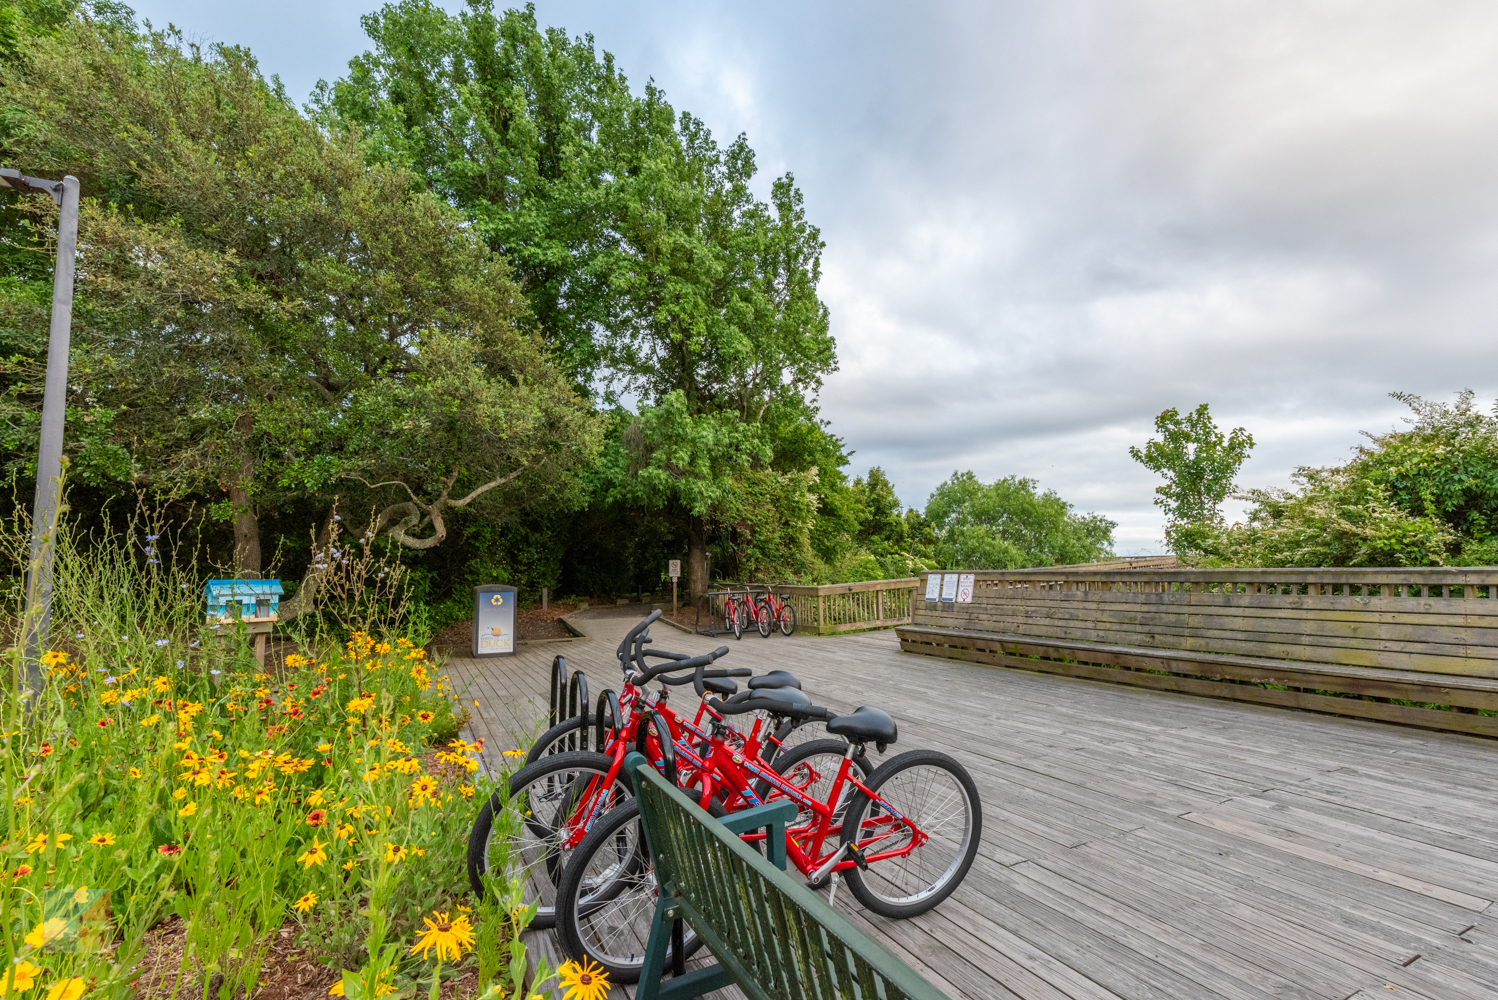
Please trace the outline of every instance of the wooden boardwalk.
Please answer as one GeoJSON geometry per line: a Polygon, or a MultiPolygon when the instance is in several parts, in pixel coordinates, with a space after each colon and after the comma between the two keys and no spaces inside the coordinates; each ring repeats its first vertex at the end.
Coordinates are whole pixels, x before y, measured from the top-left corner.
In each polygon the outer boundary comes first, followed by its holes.
{"type": "MultiPolygon", "coordinates": [[[[984,830],[979,859],[958,891],[935,911],[907,922],[864,914],[845,890],[835,902],[952,997],[979,1000],[1145,1000],[1149,998],[1498,1000],[1498,771],[1498,741],[980,666],[901,653],[892,631],[831,637],[707,639],[657,624],[652,633],[661,648],[699,653],[726,641],[733,651],[724,666],[793,670],[816,702],[843,710],[867,703],[887,709],[901,726],[898,750],[925,746],[948,750],[971,770],[983,798],[984,830]]],[[[560,653],[598,689],[619,686],[614,650],[635,615],[601,614],[582,620],[590,640],[525,646],[514,659],[449,661],[449,671],[480,703],[472,730],[495,756],[539,730],[551,657],[560,653]]],[[[550,952],[550,932],[536,932],[532,946],[550,952]]]]}

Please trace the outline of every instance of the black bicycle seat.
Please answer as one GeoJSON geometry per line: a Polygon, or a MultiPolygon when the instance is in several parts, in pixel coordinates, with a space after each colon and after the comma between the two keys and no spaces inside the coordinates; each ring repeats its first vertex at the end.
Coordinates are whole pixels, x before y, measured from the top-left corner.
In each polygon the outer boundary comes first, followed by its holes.
{"type": "Polygon", "coordinates": [[[775,670],[762,675],[754,677],[747,683],[750,690],[767,689],[801,689],[802,685],[794,675],[784,670],[775,670]]]}
{"type": "Polygon", "coordinates": [[[731,695],[738,691],[738,685],[733,681],[726,678],[703,678],[702,685],[707,691],[722,695],[731,695]]]}
{"type": "Polygon", "coordinates": [[[829,733],[843,736],[854,742],[874,742],[882,747],[897,742],[897,726],[893,719],[882,710],[868,706],[861,706],[849,714],[836,716],[827,721],[826,728],[829,733]]]}

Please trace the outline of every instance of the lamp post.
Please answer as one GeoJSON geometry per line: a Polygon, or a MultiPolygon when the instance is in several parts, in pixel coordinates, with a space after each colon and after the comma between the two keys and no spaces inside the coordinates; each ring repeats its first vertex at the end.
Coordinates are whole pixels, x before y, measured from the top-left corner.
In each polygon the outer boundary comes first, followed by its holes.
{"type": "Polygon", "coordinates": [[[68,174],[60,182],[29,177],[14,169],[0,169],[0,185],[7,189],[50,196],[60,208],[60,214],[38,462],[27,590],[26,631],[23,647],[27,664],[27,685],[38,692],[42,683],[38,656],[50,642],[50,622],[54,536],[60,501],[70,333],[80,195],[79,180],[68,174]]]}

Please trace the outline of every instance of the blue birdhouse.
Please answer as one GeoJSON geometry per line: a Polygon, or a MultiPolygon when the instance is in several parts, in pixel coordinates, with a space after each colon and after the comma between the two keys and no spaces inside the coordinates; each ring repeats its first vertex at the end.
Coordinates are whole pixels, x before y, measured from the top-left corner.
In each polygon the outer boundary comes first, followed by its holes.
{"type": "Polygon", "coordinates": [[[249,622],[273,622],[277,620],[280,596],[284,593],[280,580],[209,580],[205,588],[206,609],[208,621],[227,622],[237,619],[249,622]]]}

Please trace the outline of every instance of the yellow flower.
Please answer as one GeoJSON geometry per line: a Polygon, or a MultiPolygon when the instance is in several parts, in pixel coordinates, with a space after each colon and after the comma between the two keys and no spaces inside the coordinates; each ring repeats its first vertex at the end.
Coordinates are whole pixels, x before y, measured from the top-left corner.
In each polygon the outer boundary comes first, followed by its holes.
{"type": "Polygon", "coordinates": [[[523,749],[518,749],[516,750],[504,751],[503,755],[507,757],[521,757],[526,755],[528,751],[523,749]]]}
{"type": "Polygon", "coordinates": [[[110,846],[116,844],[116,838],[111,832],[99,832],[90,837],[85,843],[95,846],[110,846]]]}
{"type": "Polygon", "coordinates": [[[564,1000],[604,1000],[610,991],[607,975],[602,968],[585,959],[583,964],[571,961],[562,964],[558,970],[559,986],[566,990],[564,1000]]]}
{"type": "Polygon", "coordinates": [[[425,801],[436,802],[439,787],[437,781],[428,775],[422,775],[412,782],[410,793],[411,800],[413,805],[420,806],[425,801]]]}
{"type": "Polygon", "coordinates": [[[49,836],[45,833],[39,833],[27,844],[26,851],[28,854],[45,849],[47,842],[49,836]]]}
{"type": "Polygon", "coordinates": [[[293,904],[293,908],[298,912],[306,912],[312,909],[318,903],[318,897],[312,892],[307,892],[293,904]]]}
{"type": "Polygon", "coordinates": [[[328,990],[328,995],[335,996],[345,996],[344,984],[341,978],[333,984],[328,990]]]}
{"type": "Polygon", "coordinates": [[[67,921],[61,918],[51,918],[37,925],[24,939],[25,943],[32,948],[41,948],[64,933],[67,926],[67,921]]]}
{"type": "Polygon", "coordinates": [[[436,949],[438,960],[458,961],[465,950],[471,949],[474,944],[471,924],[466,916],[460,914],[456,920],[449,920],[449,913],[443,912],[422,918],[426,928],[410,950],[410,954],[420,953],[425,960],[430,951],[436,949]]]}
{"type": "Polygon", "coordinates": [[[142,772],[137,767],[131,767],[128,772],[129,776],[134,779],[138,779],[142,776],[142,772]]]}
{"type": "Polygon", "coordinates": [[[312,845],[296,859],[308,869],[315,865],[319,865],[326,860],[326,854],[323,848],[328,845],[322,845],[316,835],[312,845]]]}
{"type": "Polygon", "coordinates": [[[171,680],[165,675],[157,677],[154,683],[155,692],[162,693],[169,691],[171,687],[171,680]]]}
{"type": "Polygon", "coordinates": [[[172,797],[179,800],[185,797],[187,793],[185,788],[178,788],[172,793],[172,797]]]}
{"type": "Polygon", "coordinates": [[[60,981],[50,988],[46,996],[46,1000],[77,1000],[85,993],[86,986],[83,979],[74,977],[60,981]]]}
{"type": "Polygon", "coordinates": [[[178,815],[182,817],[189,817],[193,815],[197,812],[197,803],[194,801],[186,804],[183,808],[178,811],[178,815]]]}
{"type": "Polygon", "coordinates": [[[345,870],[351,871],[356,865],[356,861],[351,860],[343,864],[342,867],[345,870]]]}
{"type": "Polygon", "coordinates": [[[355,829],[352,824],[345,822],[338,827],[335,831],[336,836],[340,839],[349,839],[354,832],[355,829]]]}
{"type": "Polygon", "coordinates": [[[5,996],[12,988],[17,992],[25,992],[33,986],[34,979],[46,970],[29,962],[23,960],[5,973],[0,975],[0,996],[5,996]]]}
{"type": "Polygon", "coordinates": [[[406,858],[407,851],[404,846],[398,847],[392,843],[387,842],[387,848],[385,858],[385,862],[389,864],[398,864],[406,858]]]}

